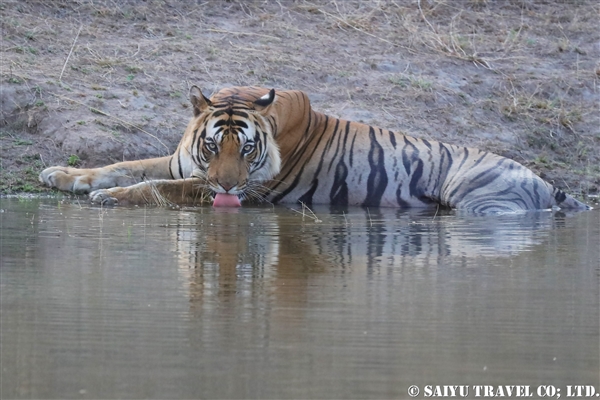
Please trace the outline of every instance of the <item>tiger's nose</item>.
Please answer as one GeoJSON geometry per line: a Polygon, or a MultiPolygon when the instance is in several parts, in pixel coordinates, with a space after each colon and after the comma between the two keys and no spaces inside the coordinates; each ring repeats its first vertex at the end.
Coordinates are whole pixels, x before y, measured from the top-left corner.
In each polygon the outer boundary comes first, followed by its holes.
{"type": "Polygon", "coordinates": [[[236,186],[238,182],[222,181],[224,182],[217,181],[218,184],[227,192],[229,192],[232,188],[236,186]]]}

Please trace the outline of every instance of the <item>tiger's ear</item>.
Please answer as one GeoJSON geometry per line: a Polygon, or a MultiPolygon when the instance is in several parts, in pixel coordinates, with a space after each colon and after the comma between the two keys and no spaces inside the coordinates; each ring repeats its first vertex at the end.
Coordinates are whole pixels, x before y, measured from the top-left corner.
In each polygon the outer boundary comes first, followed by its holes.
{"type": "Polygon", "coordinates": [[[269,107],[273,102],[275,98],[275,89],[270,89],[269,93],[254,101],[255,110],[260,111],[262,111],[269,107]]]}
{"type": "Polygon", "coordinates": [[[209,99],[204,96],[201,91],[197,86],[193,85],[190,89],[189,96],[194,109],[194,117],[199,115],[212,105],[209,99]]]}

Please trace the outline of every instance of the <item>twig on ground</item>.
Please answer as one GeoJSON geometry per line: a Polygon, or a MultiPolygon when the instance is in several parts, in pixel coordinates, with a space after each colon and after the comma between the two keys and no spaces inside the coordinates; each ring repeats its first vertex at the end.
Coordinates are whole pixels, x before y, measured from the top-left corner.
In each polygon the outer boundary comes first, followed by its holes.
{"type": "Polygon", "coordinates": [[[237,32],[219,29],[209,28],[210,29],[205,29],[210,32],[221,33],[237,35],[245,35],[258,36],[278,40],[276,41],[281,41],[282,39],[278,37],[274,36],[256,33],[248,32],[237,32]]]}
{"type": "Polygon", "coordinates": [[[62,82],[62,77],[64,73],[66,67],[70,57],[72,53],[79,36],[81,31],[83,27],[83,25],[81,25],[77,33],[72,45],[69,53],[66,59],[60,74],[59,78],[59,82],[62,82]]]}

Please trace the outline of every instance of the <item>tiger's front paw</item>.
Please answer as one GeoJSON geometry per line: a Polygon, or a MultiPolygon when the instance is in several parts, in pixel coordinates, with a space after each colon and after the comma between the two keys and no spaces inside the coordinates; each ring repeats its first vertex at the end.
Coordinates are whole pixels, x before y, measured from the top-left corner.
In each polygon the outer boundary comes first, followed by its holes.
{"type": "Polygon", "coordinates": [[[103,205],[114,205],[118,203],[118,199],[112,196],[111,189],[100,189],[90,193],[89,196],[91,203],[103,205]]]}
{"type": "Polygon", "coordinates": [[[56,167],[50,167],[42,171],[39,176],[39,181],[50,187],[53,187],[61,190],[74,192],[77,193],[85,193],[90,191],[92,187],[90,183],[92,178],[82,170],[75,168],[55,166],[56,167]]]}

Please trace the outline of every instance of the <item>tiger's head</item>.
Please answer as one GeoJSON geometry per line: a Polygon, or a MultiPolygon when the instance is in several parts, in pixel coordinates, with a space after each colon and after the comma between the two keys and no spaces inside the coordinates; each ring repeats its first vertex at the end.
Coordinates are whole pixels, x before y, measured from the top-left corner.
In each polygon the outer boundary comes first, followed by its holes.
{"type": "Polygon", "coordinates": [[[215,206],[219,198],[247,199],[260,197],[261,182],[267,181],[280,172],[281,160],[278,146],[274,139],[274,119],[269,117],[269,110],[276,101],[275,91],[258,88],[233,88],[220,91],[209,100],[202,93],[198,87],[193,86],[190,90],[190,98],[193,108],[193,139],[186,148],[190,151],[194,164],[193,176],[203,179],[206,183],[206,188],[215,193],[215,206]]]}

